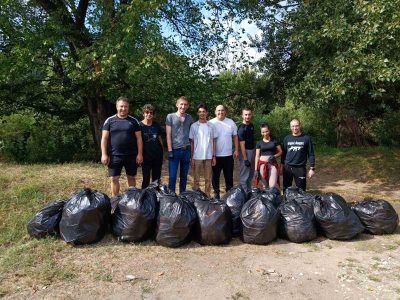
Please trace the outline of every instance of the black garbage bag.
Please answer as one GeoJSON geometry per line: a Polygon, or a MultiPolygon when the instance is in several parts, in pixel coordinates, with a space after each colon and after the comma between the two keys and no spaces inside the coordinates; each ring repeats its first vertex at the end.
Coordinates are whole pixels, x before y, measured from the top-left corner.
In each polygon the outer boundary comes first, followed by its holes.
{"type": "Polygon", "coordinates": [[[85,244],[94,243],[102,239],[106,232],[111,219],[111,206],[109,197],[102,193],[87,188],[79,191],[73,194],[64,207],[60,224],[60,233],[62,237],[66,242],[76,244],[85,244]]]}
{"type": "Polygon", "coordinates": [[[282,197],[281,197],[279,189],[275,188],[268,188],[263,191],[260,196],[264,199],[271,202],[277,209],[282,202],[282,197]]]}
{"type": "Polygon", "coordinates": [[[258,244],[266,244],[274,240],[277,236],[278,223],[280,216],[279,212],[272,202],[261,197],[254,197],[246,202],[243,206],[241,213],[241,218],[243,225],[243,240],[245,243],[258,244]]]}
{"type": "Polygon", "coordinates": [[[62,213],[66,200],[58,200],[48,204],[39,210],[32,218],[27,225],[27,230],[30,236],[36,238],[42,238],[48,235],[59,235],[59,224],[61,219],[62,213]]]}
{"type": "Polygon", "coordinates": [[[398,226],[399,220],[398,214],[390,203],[384,200],[380,199],[366,199],[360,203],[353,205],[352,209],[357,215],[368,232],[374,234],[378,235],[385,234],[390,234],[394,232],[398,226]]]}
{"type": "Polygon", "coordinates": [[[247,196],[245,191],[241,185],[232,188],[226,193],[224,195],[221,200],[229,207],[231,212],[232,218],[232,236],[237,237],[242,235],[242,227],[243,229],[242,222],[240,216],[241,211],[244,204],[247,200],[247,196]]]}
{"type": "Polygon", "coordinates": [[[196,239],[200,244],[207,245],[217,245],[229,243],[232,237],[232,219],[231,212],[228,206],[221,201],[212,199],[214,200],[197,200],[194,204],[196,208],[198,219],[196,223],[196,239]]]}
{"type": "Polygon", "coordinates": [[[156,194],[151,191],[151,189],[137,189],[132,187],[128,189],[123,193],[117,196],[112,199],[112,230],[119,240],[126,242],[138,242],[143,240],[150,236],[153,229],[155,218],[156,220],[156,207],[157,199],[156,194]]]}
{"type": "Polygon", "coordinates": [[[317,231],[316,222],[314,214],[313,207],[306,204],[298,203],[295,199],[288,201],[284,202],[279,208],[281,216],[280,230],[281,236],[289,240],[296,243],[300,243],[313,240],[317,237],[317,231]]]}
{"type": "Polygon", "coordinates": [[[285,196],[285,200],[288,201],[292,200],[300,196],[300,197],[305,193],[302,189],[295,187],[289,187],[285,190],[284,194],[285,196]]]}
{"type": "Polygon", "coordinates": [[[156,239],[157,243],[163,246],[170,247],[178,247],[190,241],[192,228],[197,219],[196,208],[195,210],[194,204],[182,198],[180,198],[174,193],[169,194],[159,193],[157,195],[159,202],[159,213],[157,218],[156,239]]]}
{"type": "Polygon", "coordinates": [[[195,203],[195,201],[200,200],[209,200],[208,196],[203,192],[200,190],[188,190],[190,191],[185,191],[181,193],[180,193],[179,197],[180,197],[192,203],[195,203]]]}
{"type": "Polygon", "coordinates": [[[323,194],[319,197],[315,198],[314,205],[314,214],[317,221],[320,225],[324,234],[330,239],[345,240],[351,239],[363,231],[364,228],[356,214],[351,209],[340,195],[333,193],[326,193],[328,194],[323,194]]]}
{"type": "Polygon", "coordinates": [[[282,197],[281,197],[279,189],[274,187],[274,188],[261,189],[259,188],[252,188],[252,190],[247,194],[247,198],[248,200],[261,197],[268,201],[269,201],[277,208],[282,202],[282,197]]]}
{"type": "Polygon", "coordinates": [[[247,200],[251,200],[250,199],[258,197],[261,193],[262,195],[263,190],[259,188],[253,188],[247,193],[246,197],[247,195],[247,200]]]}
{"type": "Polygon", "coordinates": [[[302,204],[306,204],[311,207],[313,208],[314,204],[314,201],[317,196],[309,193],[304,192],[302,189],[295,187],[290,187],[285,190],[285,200],[288,201],[294,200],[302,204]]]}

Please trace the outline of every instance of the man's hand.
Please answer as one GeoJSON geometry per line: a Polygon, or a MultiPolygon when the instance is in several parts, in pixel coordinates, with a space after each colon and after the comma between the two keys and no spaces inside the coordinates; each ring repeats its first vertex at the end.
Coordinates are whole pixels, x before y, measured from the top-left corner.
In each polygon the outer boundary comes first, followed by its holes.
{"type": "Polygon", "coordinates": [[[212,161],[212,166],[215,166],[216,164],[216,158],[217,157],[213,156],[212,161]]]}
{"type": "Polygon", "coordinates": [[[142,165],[141,164],[143,161],[143,156],[140,154],[138,154],[136,158],[136,162],[138,165],[142,165]]]}
{"type": "Polygon", "coordinates": [[[174,155],[173,157],[173,151],[168,151],[168,157],[169,159],[173,159],[174,155]]]}
{"type": "Polygon", "coordinates": [[[255,171],[254,173],[254,177],[255,179],[260,178],[260,172],[259,171],[255,171]]]}
{"type": "Polygon", "coordinates": [[[101,157],[101,163],[106,166],[108,165],[109,161],[109,156],[107,154],[103,154],[101,157]]]}
{"type": "Polygon", "coordinates": [[[314,176],[315,174],[315,170],[311,169],[310,169],[308,173],[308,177],[310,178],[314,176]]]}
{"type": "Polygon", "coordinates": [[[244,160],[244,163],[246,167],[250,167],[251,165],[251,164],[249,160],[244,160]]]}
{"type": "Polygon", "coordinates": [[[191,159],[191,164],[194,169],[195,166],[195,160],[193,159],[191,159]]]}
{"type": "Polygon", "coordinates": [[[276,161],[276,157],[273,155],[272,155],[268,157],[268,162],[272,162],[276,161]]]}
{"type": "Polygon", "coordinates": [[[239,151],[235,150],[233,154],[234,159],[237,159],[239,156],[239,151]]]}

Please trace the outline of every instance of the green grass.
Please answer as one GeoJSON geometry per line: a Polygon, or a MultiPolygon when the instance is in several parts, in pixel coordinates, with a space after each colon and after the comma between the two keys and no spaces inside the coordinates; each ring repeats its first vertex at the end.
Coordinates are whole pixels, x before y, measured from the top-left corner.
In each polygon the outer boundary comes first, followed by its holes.
{"type": "Polygon", "coordinates": [[[324,147],[316,149],[317,170],[322,170],[331,171],[335,177],[340,177],[344,178],[349,177],[349,173],[355,180],[366,181],[373,179],[381,179],[385,184],[397,185],[400,179],[400,172],[397,171],[400,169],[400,148],[379,147],[357,148],[346,148],[342,149],[327,147],[324,147]]]}
{"type": "MultiPolygon", "coordinates": [[[[2,279],[21,280],[26,279],[28,282],[33,280],[35,284],[48,285],[60,281],[69,281],[74,279],[76,275],[71,264],[65,265],[58,260],[59,254],[65,251],[65,245],[61,241],[51,238],[46,239],[27,241],[19,243],[13,247],[1,248],[0,261],[0,273],[2,279]]],[[[0,293],[6,294],[10,291],[11,287],[4,285],[0,293]]]]}
{"type": "MultiPolygon", "coordinates": [[[[63,256],[71,255],[71,249],[58,239],[50,238],[39,240],[31,240],[27,233],[26,224],[36,211],[49,202],[62,198],[66,198],[81,188],[86,186],[109,194],[109,181],[104,167],[96,163],[19,165],[12,163],[0,162],[1,173],[0,180],[0,297],[10,294],[19,286],[46,284],[74,280],[79,276],[79,268],[75,269],[73,264],[67,263],[62,260],[63,256]],[[20,284],[23,279],[27,281],[20,284]]],[[[385,186],[398,190],[400,179],[400,149],[382,148],[373,148],[351,149],[317,148],[317,156],[318,174],[325,174],[327,183],[342,178],[353,180],[367,181],[371,179],[380,179],[385,186]]],[[[103,273],[98,273],[97,279],[103,281],[113,281],[111,274],[103,273]]],[[[107,253],[112,250],[113,241],[104,244],[98,251],[107,253]]],[[[313,251],[319,250],[320,246],[314,243],[304,243],[305,247],[313,251]]],[[[395,240],[386,250],[397,250],[399,243],[395,240]]],[[[244,300],[247,296],[238,292],[231,297],[244,300]]],[[[330,241],[324,245],[329,248],[335,247],[335,241],[330,241]]],[[[368,249],[375,247],[373,242],[363,245],[368,249]]],[[[347,259],[347,263],[356,263],[351,259],[347,259]]]]}

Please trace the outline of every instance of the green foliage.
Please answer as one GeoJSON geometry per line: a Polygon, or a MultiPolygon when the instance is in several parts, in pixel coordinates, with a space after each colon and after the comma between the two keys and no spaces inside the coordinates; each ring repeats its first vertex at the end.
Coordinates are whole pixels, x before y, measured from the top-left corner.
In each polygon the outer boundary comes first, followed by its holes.
{"type": "MultiPolygon", "coordinates": [[[[337,124],[338,144],[364,144],[365,138],[370,139],[371,128],[378,118],[382,123],[388,111],[397,112],[400,108],[400,0],[386,1],[381,0],[367,1],[327,0],[329,1],[288,1],[283,5],[267,1],[260,5],[250,4],[249,12],[263,30],[261,38],[253,40],[254,44],[266,52],[265,56],[260,62],[259,67],[272,81],[279,90],[274,93],[276,100],[283,100],[310,107],[319,114],[328,115],[330,120],[337,124]],[[340,139],[352,139],[349,142],[340,139]]],[[[395,140],[396,134],[385,141],[395,140]]],[[[325,130],[322,125],[318,130],[325,130]]]]}
{"type": "MultiPolygon", "coordinates": [[[[329,115],[324,114],[324,111],[305,106],[296,107],[292,102],[288,101],[285,106],[277,106],[268,114],[264,115],[256,114],[253,119],[258,128],[261,123],[266,123],[269,125],[271,132],[278,140],[282,141],[284,137],[290,133],[290,128],[289,124],[291,120],[295,118],[300,120],[302,129],[302,132],[311,136],[314,144],[319,145],[335,145],[336,141],[335,130],[335,123],[333,123],[329,115]]],[[[262,138],[258,129],[257,134],[257,138],[262,138]]]]}
{"type": "Polygon", "coordinates": [[[7,0],[2,2],[0,13],[0,114],[6,115],[28,108],[41,113],[56,115],[68,122],[75,122],[85,116],[89,117],[94,143],[98,148],[101,133],[99,129],[107,117],[114,113],[114,100],[121,95],[126,95],[130,100],[133,112],[145,103],[155,103],[161,115],[170,110],[176,97],[184,94],[192,98],[207,99],[211,93],[205,88],[208,76],[205,66],[208,57],[199,55],[212,48],[219,40],[221,29],[218,25],[209,31],[211,24],[204,22],[202,9],[210,3],[194,1],[166,1],[162,0],[146,1],[95,1],[88,4],[86,0],[67,2],[59,0],[13,1],[7,0]]]}
{"type": "Polygon", "coordinates": [[[33,127],[35,123],[35,119],[32,115],[28,116],[24,116],[21,114],[13,114],[12,116],[6,117],[1,118],[0,135],[0,152],[5,158],[10,159],[14,159],[18,161],[24,161],[27,151],[27,142],[30,136],[33,127]]]}
{"type": "Polygon", "coordinates": [[[242,108],[248,107],[259,113],[265,112],[267,108],[272,107],[270,103],[264,100],[269,98],[268,82],[265,77],[258,76],[255,71],[247,70],[236,72],[228,71],[220,73],[215,79],[213,83],[213,91],[212,98],[209,102],[210,106],[214,108],[217,104],[224,104],[227,108],[231,118],[241,121],[242,108]]]}
{"type": "Polygon", "coordinates": [[[399,104],[396,89],[400,82],[400,44],[398,38],[400,34],[400,1],[342,1],[312,1],[301,4],[296,11],[289,14],[289,21],[293,26],[290,37],[294,58],[297,62],[296,67],[296,75],[290,90],[289,97],[300,102],[311,103],[320,107],[328,105],[332,108],[343,106],[352,108],[357,107],[359,111],[365,114],[370,109],[378,108],[382,104],[391,105],[399,104]]]}
{"type": "Polygon", "coordinates": [[[57,117],[53,117],[48,115],[35,115],[27,111],[23,113],[17,113],[0,119],[2,125],[0,128],[0,153],[5,159],[21,162],[63,162],[77,160],[85,160],[93,158],[95,150],[88,130],[88,122],[86,118],[79,120],[72,124],[67,124],[57,117]]]}
{"type": "Polygon", "coordinates": [[[376,144],[390,146],[390,145],[399,146],[400,144],[400,111],[389,111],[384,114],[381,118],[377,118],[370,128],[371,134],[373,140],[376,144]]]}

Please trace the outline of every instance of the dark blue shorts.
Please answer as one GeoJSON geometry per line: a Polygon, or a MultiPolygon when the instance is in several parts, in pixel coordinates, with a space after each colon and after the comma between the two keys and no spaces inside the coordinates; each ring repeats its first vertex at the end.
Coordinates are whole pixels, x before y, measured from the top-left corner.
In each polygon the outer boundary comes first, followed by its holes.
{"type": "Polygon", "coordinates": [[[136,155],[134,156],[130,155],[126,156],[112,156],[111,154],[110,159],[108,166],[108,172],[109,176],[120,176],[122,168],[124,167],[126,172],[126,175],[131,176],[135,176],[137,173],[136,155]]]}

